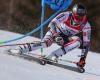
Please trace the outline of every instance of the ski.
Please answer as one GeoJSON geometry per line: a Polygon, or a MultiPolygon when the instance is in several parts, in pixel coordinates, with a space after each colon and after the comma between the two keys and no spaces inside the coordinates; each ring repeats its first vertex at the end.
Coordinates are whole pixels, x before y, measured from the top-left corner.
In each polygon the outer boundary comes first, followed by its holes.
{"type": "MultiPolygon", "coordinates": [[[[80,73],[84,73],[85,71],[86,70],[82,67],[79,67],[77,64],[77,62],[64,59],[58,59],[58,61],[50,60],[48,60],[44,58],[46,55],[36,54],[29,54],[31,53],[23,54],[14,54],[9,52],[6,54],[11,55],[17,57],[22,58],[26,60],[34,62],[34,61],[42,65],[51,64],[51,65],[60,66],[63,64],[61,63],[60,65],[59,61],[61,61],[71,63],[76,65],[76,67],[72,67],[76,69],[73,71],[76,71],[80,73]]],[[[63,65],[66,66],[68,65],[63,65]]]]}
{"type": "Polygon", "coordinates": [[[42,59],[41,57],[39,63],[42,65],[50,64],[59,63],[59,61],[62,61],[75,64],[77,66],[78,72],[82,73],[86,72],[85,71],[84,67],[80,67],[78,66],[78,62],[76,62],[64,59],[57,59],[57,61],[51,60],[52,59],[47,59],[43,57],[42,59]]]}

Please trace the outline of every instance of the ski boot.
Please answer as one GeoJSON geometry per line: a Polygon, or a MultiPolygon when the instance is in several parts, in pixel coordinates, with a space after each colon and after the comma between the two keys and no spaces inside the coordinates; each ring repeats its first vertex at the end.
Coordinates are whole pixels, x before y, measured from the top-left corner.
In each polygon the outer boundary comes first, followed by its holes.
{"type": "Polygon", "coordinates": [[[47,57],[43,56],[41,60],[40,58],[40,64],[43,65],[55,63],[59,62],[58,61],[55,57],[52,57],[52,59],[48,59],[47,57]]]}
{"type": "Polygon", "coordinates": [[[85,58],[83,57],[81,57],[79,62],[77,64],[78,70],[80,73],[84,73],[85,71],[84,67],[86,63],[85,62],[85,58]]]}
{"type": "Polygon", "coordinates": [[[5,51],[9,54],[17,55],[21,55],[22,53],[20,49],[9,49],[5,51]]]}

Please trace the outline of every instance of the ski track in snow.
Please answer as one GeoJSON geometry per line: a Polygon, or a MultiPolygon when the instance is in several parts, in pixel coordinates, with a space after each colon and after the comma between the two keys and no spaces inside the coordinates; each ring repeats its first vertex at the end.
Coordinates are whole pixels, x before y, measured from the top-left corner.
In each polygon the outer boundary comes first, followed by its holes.
{"type": "MultiPolygon", "coordinates": [[[[90,52],[89,53],[87,59],[87,63],[85,67],[86,71],[85,73],[79,73],[75,71],[74,71],[73,67],[75,67],[75,65],[74,64],[62,62],[62,64],[67,65],[63,67],[60,67],[52,65],[47,64],[44,66],[43,66],[39,64],[35,61],[30,61],[17,57],[9,55],[5,53],[5,50],[9,48],[10,47],[1,47],[0,50],[0,80],[100,80],[100,55],[96,53],[90,52]]],[[[0,34],[3,34],[1,35],[0,36],[0,41],[1,41],[12,39],[20,36],[20,34],[18,34],[6,31],[0,30],[0,34]]],[[[78,61],[80,59],[76,56],[79,55],[80,55],[81,50],[78,49],[74,50],[70,52],[61,58],[74,61],[78,61]]],[[[13,43],[30,42],[34,40],[40,40],[34,37],[29,37],[31,36],[27,37],[18,41],[12,42],[13,43]]],[[[51,47],[44,49],[44,53],[47,54],[48,54],[60,47],[55,44],[54,43],[51,47]],[[49,50],[49,53],[48,52],[49,50]]],[[[31,55],[34,54],[40,54],[40,48],[39,50],[33,51],[31,55]]]]}

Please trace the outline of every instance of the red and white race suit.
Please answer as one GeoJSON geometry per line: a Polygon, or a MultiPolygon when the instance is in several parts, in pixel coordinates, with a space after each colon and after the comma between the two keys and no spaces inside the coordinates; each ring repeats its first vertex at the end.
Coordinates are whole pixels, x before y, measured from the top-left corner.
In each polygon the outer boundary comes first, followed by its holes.
{"type": "Polygon", "coordinates": [[[51,56],[55,55],[57,57],[61,56],[66,53],[76,48],[79,48],[81,45],[82,49],[82,55],[86,56],[88,52],[90,44],[91,28],[91,27],[88,21],[87,20],[86,16],[84,16],[83,20],[79,22],[76,23],[74,20],[72,12],[69,11],[61,13],[54,18],[49,24],[48,27],[50,27],[50,29],[46,34],[44,37],[42,42],[29,44],[23,45],[25,46],[20,46],[20,47],[23,52],[27,51],[26,52],[38,49],[38,48],[42,48],[51,46],[51,44],[55,42],[54,35],[56,33],[57,33],[63,38],[64,42],[65,43],[61,46],[62,47],[58,49],[52,53],[51,53],[50,57],[51,56]],[[80,33],[80,37],[79,35],[80,33]]]}

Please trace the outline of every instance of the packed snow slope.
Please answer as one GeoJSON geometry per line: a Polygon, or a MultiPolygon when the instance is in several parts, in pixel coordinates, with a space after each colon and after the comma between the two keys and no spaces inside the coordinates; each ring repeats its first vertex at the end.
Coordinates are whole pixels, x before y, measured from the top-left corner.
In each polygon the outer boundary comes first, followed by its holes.
{"type": "MultiPolygon", "coordinates": [[[[6,55],[5,50],[11,47],[0,47],[0,80],[100,80],[100,55],[96,53],[90,52],[89,53],[87,57],[86,63],[87,63],[85,67],[86,71],[85,73],[79,73],[76,71],[75,70],[76,65],[74,64],[69,63],[65,62],[60,62],[64,65],[62,66],[57,66],[46,64],[45,66],[41,65],[35,61],[28,61],[28,60],[13,56],[7,54],[6,55]]],[[[17,37],[21,36],[20,34],[4,31],[0,30],[0,41],[2,41],[16,38],[17,37]]],[[[61,58],[73,61],[78,61],[79,59],[78,55],[80,55],[81,51],[82,50],[80,50],[78,49],[74,50],[70,52],[61,58]]],[[[55,44],[54,43],[51,47],[44,49],[44,53],[42,54],[48,54],[57,49],[58,48],[60,47],[55,44]]],[[[30,37],[27,37],[21,40],[14,42],[15,43],[30,42],[36,40],[34,41],[39,40],[39,39],[32,37],[28,36],[30,37]]],[[[40,54],[40,49],[32,52],[31,51],[31,55],[36,54],[40,54]]]]}

